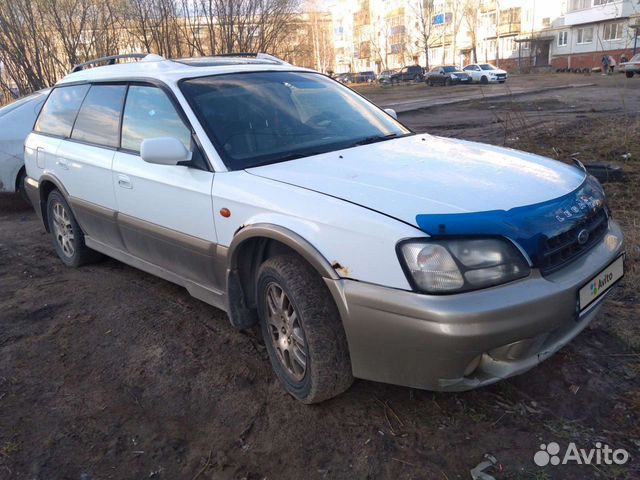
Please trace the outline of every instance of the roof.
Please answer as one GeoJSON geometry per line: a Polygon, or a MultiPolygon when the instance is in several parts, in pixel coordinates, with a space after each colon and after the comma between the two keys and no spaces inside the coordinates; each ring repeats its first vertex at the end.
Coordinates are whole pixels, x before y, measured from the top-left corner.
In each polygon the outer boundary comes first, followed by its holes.
{"type": "MultiPolygon", "coordinates": [[[[229,73],[259,71],[289,71],[293,70],[306,71],[310,70],[294,66],[281,60],[266,54],[241,54],[194,58],[174,59],[166,59],[160,55],[148,54],[139,61],[127,63],[113,63],[114,59],[126,57],[122,56],[106,57],[88,62],[75,67],[73,72],[67,75],[57,83],[58,85],[75,82],[134,79],[156,79],[175,84],[179,79],[229,73]],[[111,64],[85,69],[83,68],[90,64],[107,60],[111,64]]],[[[132,54],[131,58],[140,58],[139,54],[132,54]]]]}

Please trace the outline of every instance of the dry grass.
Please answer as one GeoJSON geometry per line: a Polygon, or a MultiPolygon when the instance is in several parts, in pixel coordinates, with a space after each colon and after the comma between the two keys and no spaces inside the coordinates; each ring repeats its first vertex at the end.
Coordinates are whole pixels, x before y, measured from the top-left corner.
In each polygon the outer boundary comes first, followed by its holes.
{"type": "Polygon", "coordinates": [[[621,165],[625,172],[624,181],[604,183],[605,189],[615,220],[620,223],[625,234],[627,257],[625,278],[617,291],[613,293],[609,301],[609,315],[602,315],[600,320],[608,330],[613,332],[633,348],[640,348],[640,295],[638,289],[640,279],[640,118],[621,116],[604,118],[584,118],[572,125],[548,125],[544,128],[528,129],[524,123],[516,118],[510,125],[517,128],[517,137],[514,136],[514,128],[504,125],[512,131],[505,136],[510,146],[568,162],[578,159],[586,164],[594,162],[621,165]]]}

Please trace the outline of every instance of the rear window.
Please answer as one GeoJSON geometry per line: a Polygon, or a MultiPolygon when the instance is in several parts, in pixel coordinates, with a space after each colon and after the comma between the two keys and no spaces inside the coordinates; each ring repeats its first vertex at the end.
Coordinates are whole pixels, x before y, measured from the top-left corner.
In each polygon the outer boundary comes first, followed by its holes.
{"type": "Polygon", "coordinates": [[[120,113],[126,89],[125,85],[94,85],[90,89],[83,102],[77,117],[71,138],[82,141],[112,147],[117,147],[119,143],[119,123],[120,113]]]}
{"type": "Polygon", "coordinates": [[[64,137],[69,137],[76,117],[81,104],[90,87],[88,84],[62,87],[58,87],[53,90],[42,109],[34,128],[36,132],[44,133],[64,137]]]}

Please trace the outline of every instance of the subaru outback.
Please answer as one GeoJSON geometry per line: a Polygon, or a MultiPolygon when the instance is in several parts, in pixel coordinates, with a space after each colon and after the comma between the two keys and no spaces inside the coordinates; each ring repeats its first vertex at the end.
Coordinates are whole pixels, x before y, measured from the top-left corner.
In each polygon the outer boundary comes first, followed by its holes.
{"type": "Polygon", "coordinates": [[[25,143],[26,188],[62,263],[75,268],[106,255],[185,287],[193,296],[223,310],[237,330],[260,326],[274,371],[290,395],[307,404],[328,399],[348,389],[354,377],[432,390],[460,391],[480,387],[531,369],[570,341],[592,321],[607,294],[623,274],[623,234],[609,211],[602,186],[581,167],[505,148],[414,133],[397,121],[394,111],[384,111],[330,77],[262,55],[170,60],[151,54],[140,61],[100,66],[80,65],[53,87],[25,143]]]}

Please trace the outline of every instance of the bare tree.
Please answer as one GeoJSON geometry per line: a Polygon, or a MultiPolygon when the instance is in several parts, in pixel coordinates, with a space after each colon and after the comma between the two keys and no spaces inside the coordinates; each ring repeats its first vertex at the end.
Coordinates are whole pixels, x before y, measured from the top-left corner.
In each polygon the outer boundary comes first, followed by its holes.
{"type": "Polygon", "coordinates": [[[465,0],[463,8],[463,14],[468,33],[471,46],[472,60],[473,64],[478,62],[477,53],[478,18],[482,0],[465,0]]]}
{"type": "Polygon", "coordinates": [[[435,12],[434,0],[419,0],[413,7],[416,18],[418,33],[418,45],[424,53],[425,57],[425,68],[429,68],[430,63],[429,54],[430,40],[432,37],[434,31],[433,26],[433,19],[435,12]]]}

